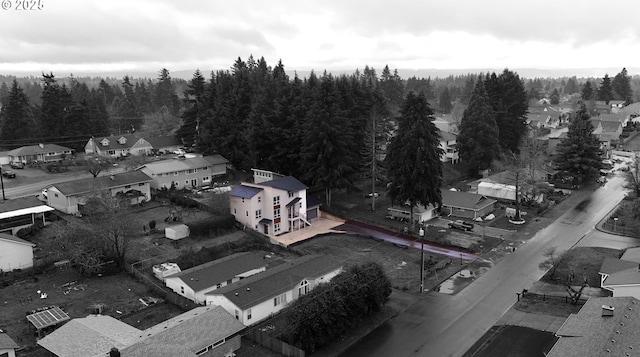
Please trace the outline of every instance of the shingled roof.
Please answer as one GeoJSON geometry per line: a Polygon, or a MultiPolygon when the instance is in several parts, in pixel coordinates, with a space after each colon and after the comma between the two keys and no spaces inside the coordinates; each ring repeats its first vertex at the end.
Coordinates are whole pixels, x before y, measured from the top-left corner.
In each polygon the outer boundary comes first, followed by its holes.
{"type": "Polygon", "coordinates": [[[66,196],[94,192],[119,187],[152,181],[151,178],[141,171],[131,171],[112,175],[89,178],[53,184],[52,186],[66,196]]]}
{"type": "Polygon", "coordinates": [[[159,174],[173,172],[177,172],[192,169],[197,169],[205,167],[209,167],[212,165],[224,164],[229,161],[221,155],[216,154],[211,156],[179,159],[177,158],[158,161],[148,163],[138,168],[138,170],[145,168],[154,173],[159,174]]]}
{"type": "Polygon", "coordinates": [[[313,279],[342,267],[340,263],[336,261],[335,257],[320,255],[307,255],[296,259],[290,262],[284,263],[260,273],[208,293],[205,295],[223,295],[240,309],[244,309],[252,307],[261,302],[272,298],[292,289],[304,279],[313,279]]]}
{"type": "Polygon", "coordinates": [[[260,183],[259,185],[272,187],[290,192],[295,192],[308,189],[308,187],[298,180],[292,176],[285,176],[287,177],[278,178],[273,180],[260,183]]]}
{"type": "Polygon", "coordinates": [[[24,156],[41,154],[52,153],[63,153],[66,151],[74,151],[70,148],[66,147],[55,144],[43,144],[39,145],[25,146],[9,151],[8,155],[13,156],[24,156]]]}
{"type": "Polygon", "coordinates": [[[483,195],[460,191],[441,190],[442,196],[442,205],[444,206],[476,210],[481,209],[498,201],[494,199],[488,198],[483,195]]]}

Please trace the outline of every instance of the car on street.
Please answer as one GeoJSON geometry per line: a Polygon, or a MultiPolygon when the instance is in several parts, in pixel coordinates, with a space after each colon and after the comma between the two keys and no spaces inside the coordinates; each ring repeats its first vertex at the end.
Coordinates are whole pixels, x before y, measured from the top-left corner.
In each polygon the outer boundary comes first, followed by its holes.
{"type": "Polygon", "coordinates": [[[457,221],[452,221],[448,223],[448,227],[451,229],[458,229],[466,231],[470,231],[474,228],[474,224],[460,220],[455,220],[457,221]]]}
{"type": "Polygon", "coordinates": [[[14,172],[11,170],[3,170],[1,175],[7,178],[15,178],[16,176],[15,172],[14,172]]]}
{"type": "Polygon", "coordinates": [[[24,169],[24,164],[21,162],[11,162],[10,165],[11,168],[14,169],[24,169]]]}

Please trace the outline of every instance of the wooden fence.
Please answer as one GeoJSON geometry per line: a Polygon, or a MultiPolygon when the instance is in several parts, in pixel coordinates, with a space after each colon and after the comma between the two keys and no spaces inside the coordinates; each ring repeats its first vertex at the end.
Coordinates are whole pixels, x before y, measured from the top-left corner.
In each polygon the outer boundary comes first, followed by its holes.
{"type": "Polygon", "coordinates": [[[305,357],[306,354],[305,351],[298,348],[276,338],[270,336],[265,332],[261,331],[258,329],[250,329],[245,337],[258,344],[270,350],[280,354],[285,357],[305,357]]]}

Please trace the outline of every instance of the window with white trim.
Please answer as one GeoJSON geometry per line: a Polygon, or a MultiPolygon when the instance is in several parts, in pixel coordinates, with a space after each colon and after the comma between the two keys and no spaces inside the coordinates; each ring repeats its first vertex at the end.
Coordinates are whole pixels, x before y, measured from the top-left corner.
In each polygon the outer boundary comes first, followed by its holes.
{"type": "Polygon", "coordinates": [[[283,295],[278,296],[273,299],[274,303],[274,306],[280,306],[278,305],[286,304],[286,294],[281,294],[283,295]]]}
{"type": "Polygon", "coordinates": [[[274,232],[276,233],[280,232],[281,228],[281,227],[280,223],[274,223],[274,232]]]}
{"type": "Polygon", "coordinates": [[[253,310],[249,309],[247,311],[247,320],[250,320],[252,317],[252,311],[253,310]]]}
{"type": "Polygon", "coordinates": [[[298,289],[298,295],[300,296],[305,295],[309,292],[309,288],[310,286],[308,281],[307,280],[303,280],[300,284],[299,288],[298,289]]]}
{"type": "Polygon", "coordinates": [[[279,218],[281,216],[280,209],[278,208],[276,209],[274,209],[274,218],[279,218]]]}
{"type": "Polygon", "coordinates": [[[255,211],[256,215],[256,219],[260,219],[262,218],[262,214],[261,209],[259,209],[255,211]]]}
{"type": "Polygon", "coordinates": [[[280,196],[275,196],[273,199],[273,204],[275,205],[279,205],[280,203],[280,196]]]}

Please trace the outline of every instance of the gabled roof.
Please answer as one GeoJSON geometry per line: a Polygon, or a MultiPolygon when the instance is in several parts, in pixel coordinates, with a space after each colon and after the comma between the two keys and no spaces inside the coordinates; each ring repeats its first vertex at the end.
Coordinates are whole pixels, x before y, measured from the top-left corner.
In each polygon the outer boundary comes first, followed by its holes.
{"type": "Polygon", "coordinates": [[[241,184],[232,189],[229,193],[230,196],[240,197],[243,198],[247,198],[247,199],[251,198],[262,191],[263,191],[263,188],[261,188],[250,186],[243,185],[241,184]]]}
{"type": "Polygon", "coordinates": [[[73,357],[81,357],[104,356],[114,347],[120,349],[124,348],[139,340],[141,331],[110,316],[104,315],[90,315],[83,318],[77,318],[70,321],[45,337],[37,343],[58,356],[73,357]]]}
{"type": "Polygon", "coordinates": [[[589,298],[577,314],[571,314],[556,333],[560,338],[548,353],[547,357],[588,357],[637,355],[637,351],[640,347],[638,336],[640,329],[640,305],[637,299],[630,297],[605,297],[601,298],[589,298]],[[613,316],[602,316],[603,306],[613,307],[613,316]]]}
{"type": "Polygon", "coordinates": [[[603,261],[600,268],[599,272],[603,274],[613,274],[613,273],[633,268],[637,268],[638,264],[633,262],[610,257],[606,257],[603,261]]]}
{"type": "Polygon", "coordinates": [[[603,129],[603,132],[607,132],[612,133],[610,132],[615,132],[621,127],[621,123],[617,121],[603,121],[605,120],[601,121],[603,129]]]}
{"type": "Polygon", "coordinates": [[[32,243],[15,236],[8,234],[4,233],[0,233],[0,240],[6,241],[14,243],[26,245],[34,246],[36,245],[32,243]]]}
{"type": "Polygon", "coordinates": [[[260,183],[259,185],[263,186],[267,186],[283,190],[290,192],[295,192],[308,189],[308,187],[298,180],[292,176],[285,176],[287,177],[278,178],[273,180],[260,183]]]}
{"type": "Polygon", "coordinates": [[[442,140],[447,142],[450,141],[456,140],[457,137],[456,134],[451,133],[444,131],[440,131],[440,137],[442,140]]]}
{"type": "Polygon", "coordinates": [[[225,282],[243,273],[266,266],[267,262],[264,258],[266,252],[259,251],[257,252],[247,252],[237,253],[220,259],[196,266],[178,273],[170,275],[165,279],[180,279],[195,292],[197,292],[214,287],[219,283],[225,282]]]}
{"type": "Polygon", "coordinates": [[[313,279],[342,267],[334,257],[322,255],[307,255],[269,269],[264,272],[254,275],[227,286],[205,294],[208,295],[220,295],[224,296],[239,308],[244,310],[281,294],[292,289],[304,279],[313,279]]]}
{"type": "Polygon", "coordinates": [[[458,191],[441,190],[442,196],[442,205],[445,206],[462,208],[466,209],[479,210],[498,201],[494,199],[490,199],[483,195],[466,192],[458,191]]]}
{"type": "Polygon", "coordinates": [[[127,134],[125,135],[120,135],[105,137],[93,138],[96,146],[98,148],[102,151],[110,150],[123,149],[129,149],[137,142],[143,137],[137,134],[127,134]],[[108,141],[108,145],[104,146],[102,143],[105,139],[108,141]],[[124,144],[120,144],[120,141],[123,137],[125,141],[124,144]]]}
{"type": "Polygon", "coordinates": [[[54,210],[45,204],[34,196],[27,196],[27,197],[11,199],[7,200],[0,200],[0,219],[2,219],[30,213],[39,213],[54,210]]]}
{"type": "Polygon", "coordinates": [[[640,114],[640,102],[636,102],[626,106],[620,109],[618,113],[626,115],[639,114],[640,114]]]}
{"type": "Polygon", "coordinates": [[[25,146],[9,151],[9,156],[21,156],[41,154],[52,153],[58,153],[60,154],[66,151],[72,151],[72,149],[67,147],[62,146],[55,144],[42,144],[42,148],[40,145],[25,146]]]}
{"type": "Polygon", "coordinates": [[[155,150],[165,147],[177,146],[181,146],[182,142],[178,138],[176,135],[168,135],[170,136],[148,137],[143,138],[152,145],[155,150]]]}
{"type": "Polygon", "coordinates": [[[10,336],[5,333],[0,333],[0,350],[3,349],[15,349],[19,348],[19,346],[10,336]]]}
{"type": "Polygon", "coordinates": [[[148,356],[161,357],[168,357],[195,356],[195,352],[199,351],[213,343],[223,340],[243,330],[246,327],[220,306],[208,306],[196,308],[158,324],[139,333],[139,341],[121,351],[122,357],[144,357],[148,356]]]}
{"type": "Polygon", "coordinates": [[[152,162],[146,164],[136,169],[138,170],[145,168],[154,173],[159,174],[193,169],[197,169],[214,165],[227,163],[229,161],[220,155],[216,154],[211,156],[179,159],[170,159],[152,162]]]}
{"type": "Polygon", "coordinates": [[[613,273],[608,276],[602,284],[606,286],[627,285],[640,285],[640,272],[637,265],[635,263],[635,267],[613,273]]]}
{"type": "Polygon", "coordinates": [[[608,113],[606,114],[601,114],[597,117],[595,118],[598,118],[603,121],[611,121],[621,123],[625,121],[626,119],[625,115],[608,113]]]}
{"type": "Polygon", "coordinates": [[[117,174],[77,180],[53,184],[51,185],[66,196],[95,192],[103,190],[152,181],[151,178],[141,171],[130,171],[117,174]]]}
{"type": "Polygon", "coordinates": [[[638,263],[640,263],[640,247],[636,247],[632,248],[629,248],[625,251],[620,259],[623,260],[638,263]]]}

